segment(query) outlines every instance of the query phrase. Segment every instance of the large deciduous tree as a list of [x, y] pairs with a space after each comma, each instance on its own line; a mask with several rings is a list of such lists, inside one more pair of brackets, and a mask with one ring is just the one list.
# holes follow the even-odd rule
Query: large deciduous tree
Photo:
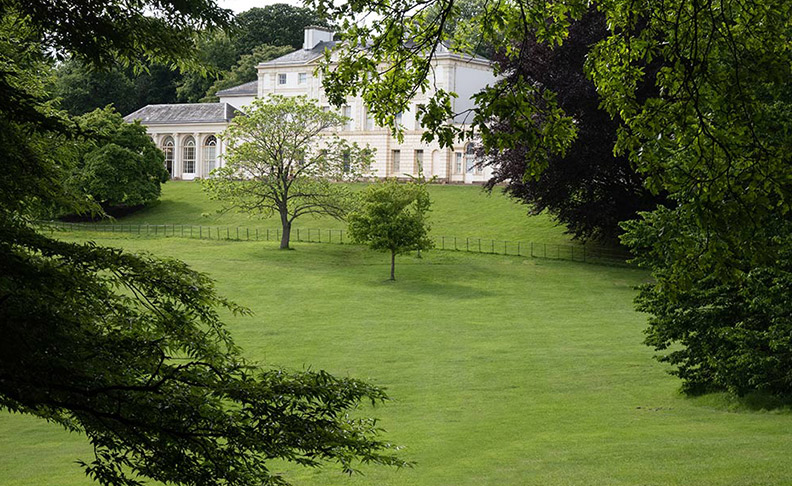
[[[786, 371], [788, 350], [781, 339], [786, 312], [778, 302], [770, 274], [785, 267], [792, 193], [790, 77], [792, 69], [789, 23], [792, 2], [674, 0], [662, 2], [613, 1], [592, 3], [604, 15], [608, 33], [587, 53], [586, 70], [596, 87], [603, 108], [620, 122], [614, 150], [627, 157], [653, 193], [667, 192], [673, 209], [660, 209], [629, 225], [624, 239], [657, 279], [640, 293], [639, 306], [651, 312], [648, 344], [665, 353], [661, 358], [675, 364], [688, 390], [725, 389], [742, 394], [759, 389], [778, 394], [792, 393], [792, 381], [769, 372], [774, 363]], [[365, 24], [343, 23], [345, 46], [324, 67], [328, 97], [336, 104], [352, 93], [360, 94], [378, 119], [403, 108], [416, 92], [429, 89], [433, 54], [439, 42], [451, 41], [444, 26], [454, 15], [454, 0], [436, 0], [437, 9], [415, 0], [362, 1], [337, 5], [321, 0], [312, 2], [335, 20], [368, 14], [381, 15], [381, 22]], [[537, 177], [554, 157], [565, 154], [580, 131], [553, 91], [537, 89], [530, 79], [517, 78], [479, 93], [468, 127], [452, 126], [454, 94], [439, 88], [419, 113], [430, 138], [448, 145], [477, 131], [486, 149], [501, 150], [524, 146], [527, 176]], [[488, 3], [474, 18], [482, 39], [514, 61], [527, 53], [534, 41], [556, 48], [568, 40], [570, 25], [589, 11], [592, 2], [565, 0], [550, 3], [519, 0]], [[507, 119], [513, 131], [492, 130]], [[666, 352], [681, 343], [684, 353]], [[729, 334], [747, 339], [724, 339]]]
[[348, 216], [348, 228], [350, 236], [354, 242], [367, 245], [374, 250], [390, 252], [390, 280], [395, 280], [395, 264], [396, 256], [411, 251], [427, 250], [433, 247], [433, 242], [428, 234], [430, 228], [428, 223], [427, 214], [430, 210], [431, 202], [425, 183], [413, 181], [402, 183], [394, 179], [387, 180], [368, 186], [363, 192], [360, 198], [359, 207]]
[[266, 217], [277, 213], [282, 225], [281, 249], [288, 249], [292, 225], [297, 218], [309, 215], [327, 215], [343, 220], [350, 208], [350, 195], [347, 187], [336, 182], [358, 179], [371, 165], [372, 151], [350, 144], [334, 135], [332, 131], [344, 123], [346, 118], [332, 111], [324, 110], [306, 97], [287, 97], [273, 95], [266, 99], [257, 99], [248, 108], [246, 116], [237, 117], [224, 135], [228, 147], [224, 165], [216, 170], [202, 183], [210, 196], [225, 202], [225, 208]]
[[[522, 40], [522, 53], [517, 59], [504, 54], [497, 55], [496, 60], [503, 76], [499, 88], [507, 89], [525, 79], [537, 92], [550, 91], [555, 93], [558, 106], [575, 121], [577, 137], [563, 153], [548, 153], [544, 171], [531, 173], [528, 161], [535, 146], [517, 141], [513, 148], [487, 151], [484, 163], [493, 167], [493, 175], [486, 185], [491, 190], [503, 183], [508, 194], [528, 205], [534, 215], [547, 210], [578, 239], [616, 244], [621, 233], [620, 222], [636, 218], [638, 212], [654, 209], [664, 198], [652, 194], [643, 184], [643, 177], [636, 173], [627, 156], [612, 154], [619, 124], [601, 107], [595, 84], [585, 75], [584, 66], [590, 47], [607, 36], [605, 16], [594, 8], [571, 24], [568, 36], [562, 45], [552, 48], [531, 37]], [[496, 133], [518, 134], [521, 125], [512, 123], [513, 117], [502, 117], [490, 127]], [[536, 126], [529, 126], [529, 130], [542, 130], [543, 116], [532, 116]]]
[[159, 198], [162, 184], [170, 178], [164, 164], [164, 155], [146, 133], [146, 129], [139, 122], [125, 123], [122, 117], [110, 107], [103, 109], [99, 109], [77, 118], [77, 123], [90, 136], [77, 145], [77, 155], [74, 166], [70, 168], [67, 187], [79, 193], [86, 195], [101, 205], [103, 210], [109, 213], [151, 203]]
[[58, 145], [80, 139], [73, 121], [52, 106], [39, 74], [51, 63], [46, 54], [67, 52], [83, 61], [101, 66], [147, 60], [193, 64], [192, 42], [197, 29], [225, 25], [230, 13], [206, 1], [69, 3], [34, 0], [23, 2], [2, 0], [0, 6], [0, 145], [4, 147], [3, 176], [0, 180], [0, 342], [0, 409], [30, 414], [85, 435], [92, 445], [95, 457], [82, 463], [90, 477], [104, 485], [140, 485], [147, 479], [179, 485], [217, 485], [284, 484], [281, 477], [269, 469], [269, 461], [275, 458], [310, 466], [336, 461], [349, 472], [358, 461], [399, 465], [388, 444], [379, 440], [374, 420], [349, 417], [349, 412], [362, 401], [386, 399], [383, 390], [353, 379], [332, 377], [326, 373], [261, 369], [246, 361], [218, 318], [218, 308], [246, 312], [218, 295], [210, 279], [175, 260], [136, 255], [95, 245], [61, 242], [35, 231], [35, 209], [51, 204], [71, 204], [81, 210], [91, 209], [90, 201], [75, 199], [65, 186]]
[[304, 28], [312, 25], [327, 26], [326, 21], [314, 11], [307, 8], [280, 3], [258, 8], [252, 8], [236, 16], [237, 31], [235, 43], [237, 44], [240, 54], [250, 53], [256, 47], [261, 45], [290, 46], [294, 49], [302, 49], [304, 34]]

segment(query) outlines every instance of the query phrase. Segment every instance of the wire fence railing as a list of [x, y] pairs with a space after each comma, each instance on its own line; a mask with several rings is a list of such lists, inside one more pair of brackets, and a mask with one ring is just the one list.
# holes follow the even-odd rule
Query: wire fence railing
[[[436, 249], [440, 250], [527, 257], [595, 263], [624, 265], [631, 256], [626, 250], [599, 246], [543, 243], [517, 240], [503, 240], [487, 238], [446, 236], [432, 236]], [[55, 222], [49, 221], [38, 223], [46, 231], [84, 231], [104, 233], [121, 233], [153, 237], [173, 237], [239, 241], [281, 241], [282, 232], [281, 228], [268, 228], [229, 226], [216, 226], [165, 224], [156, 225], [146, 224], [118, 224]], [[289, 240], [297, 242], [347, 244], [351, 243], [347, 232], [343, 229], [292, 228]]]

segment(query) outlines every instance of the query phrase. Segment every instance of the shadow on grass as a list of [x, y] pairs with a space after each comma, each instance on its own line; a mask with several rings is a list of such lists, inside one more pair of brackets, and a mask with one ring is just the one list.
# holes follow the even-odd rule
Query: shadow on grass
[[697, 405], [730, 411], [731, 412], [763, 412], [792, 413], [792, 395], [782, 397], [774, 396], [766, 393], [756, 392], [741, 397], [731, 393], [725, 392], [715, 392], [698, 395], [687, 395], [686, 398]]

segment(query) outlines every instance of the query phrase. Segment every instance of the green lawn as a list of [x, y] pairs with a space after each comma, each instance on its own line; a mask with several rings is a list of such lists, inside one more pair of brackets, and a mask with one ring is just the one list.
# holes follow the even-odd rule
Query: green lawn
[[[397, 283], [387, 282], [388, 257], [356, 246], [296, 244], [296, 251], [277, 251], [275, 243], [231, 242], [169, 238], [117, 238], [95, 235], [98, 242], [179, 257], [216, 278], [220, 291], [256, 311], [254, 318], [228, 317], [229, 327], [248, 356], [268, 364], [327, 370], [336, 374], [365, 378], [388, 388], [394, 402], [363, 412], [378, 415], [389, 439], [404, 446], [403, 457], [418, 463], [414, 469], [364, 468], [365, 476], [346, 477], [332, 467], [308, 471], [280, 463], [273, 466], [297, 486], [356, 485], [401, 486], [532, 485], [725, 485], [792, 485], [789, 456], [792, 445], [792, 415], [787, 411], [750, 411], [718, 394], [693, 400], [677, 394], [679, 384], [641, 343], [645, 317], [633, 311], [634, 287], [648, 277], [640, 270], [545, 260], [437, 251], [426, 252], [423, 259], [402, 256], [397, 262]], [[89, 449], [80, 439], [36, 419], [0, 414], [0, 485], [89, 485], [74, 459], [89, 459]]]
[[[558, 225], [546, 214], [528, 217], [526, 207], [505, 196], [497, 188], [490, 195], [479, 186], [443, 185], [431, 185], [429, 189], [433, 203], [431, 218], [433, 235], [481, 238], [554, 244], [569, 244], [570, 240], [563, 227]], [[276, 217], [263, 220], [235, 212], [218, 214], [221, 204], [215, 201], [210, 201], [197, 182], [171, 181], [164, 185], [161, 200], [154, 205], [117, 221], [123, 224], [166, 224], [243, 226], [275, 229], [280, 227], [280, 220]], [[295, 221], [295, 228], [341, 229], [346, 227], [345, 223], [327, 217], [319, 218], [305, 217]], [[363, 184], [354, 184], [352, 188], [359, 189]]]

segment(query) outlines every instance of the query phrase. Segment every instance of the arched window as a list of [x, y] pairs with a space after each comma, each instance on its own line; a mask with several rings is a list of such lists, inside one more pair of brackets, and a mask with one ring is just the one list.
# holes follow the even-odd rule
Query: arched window
[[204, 176], [208, 176], [210, 172], [216, 168], [217, 150], [217, 140], [215, 136], [211, 135], [205, 138], [203, 148]]
[[172, 137], [169, 136], [164, 139], [162, 146], [162, 150], [165, 156], [165, 167], [172, 178], [173, 174], [174, 148], [174, 141]]
[[195, 141], [192, 137], [188, 137], [185, 141], [183, 151], [183, 174], [195, 174], [196, 156], [196, 152]]
[[476, 158], [475, 149], [473, 144], [467, 144], [465, 152], [465, 165], [467, 173], [472, 173], [476, 168], [477, 163]]

